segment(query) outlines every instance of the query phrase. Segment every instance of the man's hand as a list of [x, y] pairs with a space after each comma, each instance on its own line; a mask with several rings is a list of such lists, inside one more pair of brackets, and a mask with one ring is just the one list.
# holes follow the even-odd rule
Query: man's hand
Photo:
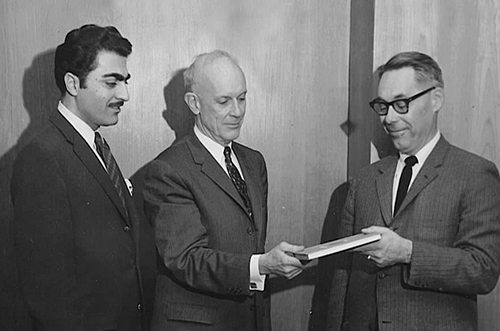
[[360, 247], [352, 250], [368, 256], [366, 257], [380, 267], [385, 267], [400, 263], [410, 263], [412, 251], [412, 241], [411, 241], [400, 236], [395, 232], [389, 228], [376, 226], [373, 226], [360, 230], [364, 233], [377, 233], [381, 234], [381, 238], [379, 241], [366, 245]]
[[286, 242], [281, 242], [280, 244], [268, 252], [260, 256], [259, 261], [259, 272], [262, 274], [279, 275], [291, 279], [298, 275], [302, 272], [304, 265], [296, 258], [286, 253], [288, 252], [293, 253], [304, 249], [304, 246], [293, 245]]

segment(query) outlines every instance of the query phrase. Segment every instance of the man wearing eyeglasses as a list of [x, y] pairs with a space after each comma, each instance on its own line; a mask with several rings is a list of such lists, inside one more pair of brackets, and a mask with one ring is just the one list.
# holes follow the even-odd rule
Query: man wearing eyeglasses
[[492, 162], [451, 145], [440, 132], [437, 124], [438, 114], [444, 103], [444, 84], [440, 67], [430, 56], [416, 52], [404, 52], [396, 55], [379, 69], [378, 97], [370, 103], [399, 153], [385, 158], [365, 168], [351, 183], [340, 227], [340, 236], [346, 236], [361, 232], [382, 234], [379, 241], [359, 248], [352, 252], [337, 256], [332, 286], [328, 325], [328, 330], [477, 330], [477, 295], [491, 292], [496, 285], [500, 271], [500, 182], [498, 170]]

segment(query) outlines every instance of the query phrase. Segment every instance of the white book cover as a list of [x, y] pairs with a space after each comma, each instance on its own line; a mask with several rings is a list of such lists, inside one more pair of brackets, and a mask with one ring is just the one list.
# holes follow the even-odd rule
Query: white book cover
[[298, 252], [294, 252], [293, 255], [299, 259], [304, 260], [311, 260], [336, 253], [360, 246], [377, 241], [381, 238], [381, 235], [377, 233], [373, 233], [369, 234], [360, 233], [355, 235], [338, 239], [336, 240], [324, 243], [306, 248], [303, 250]]

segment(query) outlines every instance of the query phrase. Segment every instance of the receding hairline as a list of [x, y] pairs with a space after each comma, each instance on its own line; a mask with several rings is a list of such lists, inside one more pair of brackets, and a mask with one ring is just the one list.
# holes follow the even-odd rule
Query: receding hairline
[[235, 58], [225, 51], [219, 50], [214, 51], [200, 54], [195, 57], [191, 65], [185, 70], [183, 75], [185, 88], [187, 92], [193, 92], [193, 87], [195, 84], [197, 76], [199, 76], [203, 69], [211, 65], [215, 62], [221, 59], [226, 59], [236, 67], [243, 73], [243, 71]]

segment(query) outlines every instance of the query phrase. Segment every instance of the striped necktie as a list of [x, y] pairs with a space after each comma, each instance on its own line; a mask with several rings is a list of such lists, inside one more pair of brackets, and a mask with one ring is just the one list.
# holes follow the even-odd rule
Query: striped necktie
[[123, 177], [117, 164], [111, 152], [108, 144], [106, 143], [98, 132], [95, 132], [95, 142], [97, 151], [103, 160], [106, 166], [108, 174], [119, 196], [125, 211], [128, 216], [128, 214], [125, 202], [124, 194], [122, 185]]

